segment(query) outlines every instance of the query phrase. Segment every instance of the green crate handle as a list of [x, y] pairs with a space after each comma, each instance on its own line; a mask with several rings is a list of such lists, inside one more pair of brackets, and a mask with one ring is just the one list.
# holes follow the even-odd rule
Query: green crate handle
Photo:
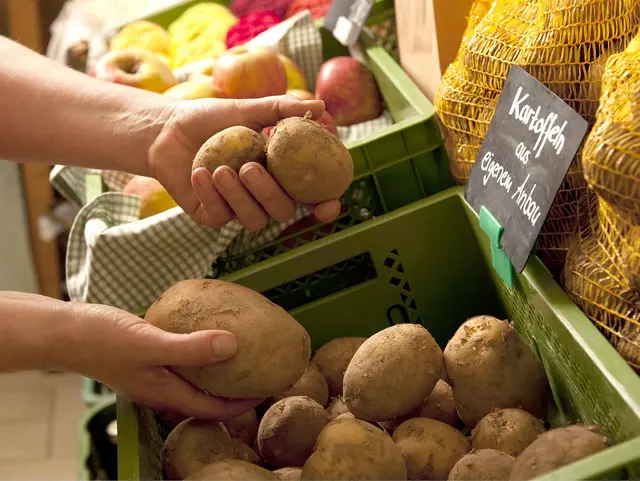
[[501, 278], [510, 289], [513, 288], [514, 269], [512, 263], [500, 244], [501, 239], [504, 229], [492, 213], [483, 205], [480, 209], [479, 220], [481, 227], [488, 236], [490, 241], [493, 266]]

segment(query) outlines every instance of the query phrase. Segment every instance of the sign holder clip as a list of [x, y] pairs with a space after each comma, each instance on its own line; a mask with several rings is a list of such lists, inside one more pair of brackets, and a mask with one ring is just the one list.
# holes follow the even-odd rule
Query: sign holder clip
[[514, 269], [512, 263], [500, 244], [501, 237], [503, 233], [504, 228], [486, 207], [482, 204], [479, 214], [479, 220], [480, 226], [490, 239], [491, 251], [493, 266], [501, 278], [510, 289], [513, 287]]

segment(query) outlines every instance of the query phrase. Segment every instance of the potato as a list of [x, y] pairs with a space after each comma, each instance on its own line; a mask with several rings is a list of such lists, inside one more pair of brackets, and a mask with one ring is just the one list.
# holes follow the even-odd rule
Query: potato
[[393, 434], [393, 439], [402, 453], [406, 462], [408, 479], [413, 480], [446, 480], [453, 467], [462, 457], [470, 451], [470, 443], [466, 437], [449, 425], [432, 419], [422, 418], [415, 418], [406, 421], [399, 426]]
[[404, 459], [399, 449], [387, 434], [368, 423], [353, 419], [342, 419], [332, 421], [322, 431], [319, 436], [313, 453], [303, 466], [301, 480], [392, 480], [407, 480], [407, 472]]
[[515, 458], [508, 454], [492, 449], [481, 449], [479, 450], [473, 450], [468, 454], [462, 457], [454, 466], [450, 472], [448, 477], [448, 481], [491, 481], [508, 480], [512, 468], [515, 462]]
[[392, 434], [398, 426], [408, 419], [417, 418], [428, 418], [437, 420], [446, 423], [457, 429], [459, 421], [451, 387], [445, 382], [439, 379], [434, 388], [424, 402], [414, 410], [404, 415], [392, 420], [379, 423], [388, 432]]
[[253, 409], [243, 414], [223, 423], [229, 433], [230, 437], [239, 441], [249, 446], [252, 446], [256, 438], [259, 425], [259, 421], [255, 410]]
[[307, 396], [314, 400], [323, 407], [327, 405], [329, 397], [328, 386], [325, 378], [317, 366], [312, 362], [310, 362], [301, 378], [297, 381], [295, 385], [283, 393], [270, 400], [272, 404], [286, 397], [297, 396]]
[[517, 408], [525, 410], [540, 419], [547, 420], [547, 379], [541, 364], [535, 354], [510, 324], [490, 316], [476, 316], [464, 322], [444, 349], [444, 361], [447, 374], [450, 380], [459, 416], [468, 428], [472, 428], [485, 416], [495, 409], [506, 408]]
[[198, 471], [208, 464], [218, 460], [230, 458], [241, 460], [256, 464], [261, 464], [259, 457], [253, 450], [244, 444], [232, 439], [223, 424], [219, 422], [193, 418], [189, 418], [178, 425], [168, 436], [163, 446], [161, 455], [163, 467], [167, 479], [182, 479]]
[[331, 420], [333, 420], [342, 414], [349, 413], [349, 410], [340, 397], [333, 397], [327, 409], [329, 415]]
[[348, 366], [344, 378], [343, 399], [349, 410], [359, 419], [370, 421], [384, 421], [398, 417], [418, 407], [435, 387], [441, 373], [443, 364], [443, 352], [427, 330], [420, 325], [407, 323], [391, 326], [381, 331], [366, 340], [356, 352]]
[[255, 291], [226, 281], [210, 279], [182, 280], [174, 284], [153, 303], [144, 318], [153, 325], [170, 332], [179, 333], [189, 333], [206, 329], [220, 329], [230, 331], [236, 336], [238, 347], [236, 354], [225, 361], [205, 366], [177, 366], [172, 369], [188, 381], [211, 394], [227, 398], [266, 398], [277, 395], [294, 385], [305, 371], [311, 355], [310, 338], [306, 330], [283, 309]]
[[259, 466], [242, 461], [227, 459], [210, 464], [185, 479], [185, 481], [279, 481], [280, 479], [277, 475]]
[[282, 468], [275, 471], [274, 470], [274, 474], [277, 474], [281, 480], [286, 481], [300, 481], [301, 477], [302, 469], [297, 467], [285, 467], [287, 468]]
[[510, 475], [510, 480], [529, 480], [537, 477], [607, 448], [608, 444], [607, 437], [599, 431], [597, 427], [575, 425], [553, 429], [541, 435], [523, 451], [517, 459]]
[[340, 140], [319, 124], [310, 119], [310, 111], [303, 117], [290, 117], [279, 121], [273, 129], [267, 142], [267, 169], [285, 191], [296, 201], [300, 203], [316, 204], [340, 198], [346, 191], [353, 179], [354, 171], [353, 161], [348, 150]]
[[517, 409], [499, 409], [488, 414], [480, 420], [471, 433], [472, 449], [494, 449], [516, 457], [541, 434], [545, 431], [544, 424], [533, 416], [525, 411]]
[[257, 437], [260, 454], [266, 463], [273, 468], [294, 467], [301, 467], [311, 454], [318, 435], [330, 420], [328, 414], [323, 407], [309, 397], [303, 396], [295, 396], [282, 399], [268, 409], [261, 421]]
[[220, 166], [228, 166], [238, 173], [243, 164], [251, 162], [265, 164], [265, 142], [260, 134], [244, 126], [232, 126], [213, 135], [201, 146], [194, 159], [192, 167], [193, 171], [202, 166], [212, 173]]
[[344, 374], [348, 365], [356, 351], [365, 341], [367, 337], [343, 337], [331, 340], [317, 350], [312, 360], [318, 367], [325, 377], [329, 388], [330, 397], [342, 395]]

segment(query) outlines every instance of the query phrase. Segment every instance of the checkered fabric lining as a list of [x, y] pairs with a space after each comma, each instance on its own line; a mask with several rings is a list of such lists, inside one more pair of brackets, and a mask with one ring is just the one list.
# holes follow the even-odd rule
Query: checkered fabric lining
[[[235, 255], [275, 240], [282, 231], [309, 213], [299, 205], [295, 216], [286, 223], [278, 223], [272, 220], [266, 228], [257, 233], [251, 233], [234, 221], [219, 229], [209, 229], [194, 222], [178, 207], [146, 219], [139, 219], [139, 198], [120, 193], [132, 175], [126, 173], [109, 171], [92, 171], [84, 168], [56, 166], [52, 171], [50, 179], [53, 186], [67, 199], [83, 207], [74, 222], [69, 237], [66, 261], [67, 286], [71, 300], [112, 305], [134, 312], [146, 307], [172, 284], [183, 279], [203, 277], [211, 272], [211, 265], [215, 259], [227, 253]], [[303, 12], [257, 36], [251, 43], [272, 46], [293, 59], [304, 71], [309, 80], [315, 79], [323, 60], [321, 38], [308, 12]], [[394, 123], [386, 111], [380, 118], [354, 126], [338, 128], [341, 140], [346, 143], [361, 139]], [[88, 199], [85, 187], [87, 174], [98, 173], [107, 189], [94, 199]], [[197, 67], [188, 66], [175, 73], [182, 79]]]

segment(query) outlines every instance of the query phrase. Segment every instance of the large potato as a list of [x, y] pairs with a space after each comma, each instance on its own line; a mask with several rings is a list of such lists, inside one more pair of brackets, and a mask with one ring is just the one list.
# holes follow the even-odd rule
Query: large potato
[[494, 449], [516, 457], [541, 434], [545, 431], [544, 424], [533, 416], [525, 411], [518, 409], [499, 409], [488, 414], [480, 420], [471, 433], [472, 448], [477, 449]]
[[259, 466], [242, 461], [236, 460], [222, 460], [208, 465], [185, 479], [185, 481], [280, 481], [280, 478], [275, 474]]
[[521, 338], [516, 330], [508, 323], [489, 316], [479, 316], [470, 319], [461, 325], [447, 345], [444, 351], [444, 361], [447, 374], [450, 380], [458, 413], [461, 419], [469, 428], [473, 428], [480, 420], [494, 409], [507, 408], [520, 408], [543, 420], [547, 418], [547, 379], [541, 364], [532, 350]]
[[497, 481], [508, 480], [515, 461], [514, 457], [503, 452], [491, 449], [483, 449], [479, 450], [473, 450], [468, 454], [462, 457], [454, 466], [450, 472], [448, 477], [448, 481]]
[[259, 457], [251, 448], [242, 443], [231, 438], [223, 424], [219, 422], [193, 418], [189, 418], [178, 425], [168, 436], [163, 446], [161, 455], [164, 471], [167, 479], [174, 480], [182, 479], [198, 471], [208, 464], [223, 459], [238, 459], [256, 464], [261, 464]]
[[470, 451], [470, 443], [461, 433], [449, 425], [432, 419], [424, 418], [414, 418], [404, 422], [394, 431], [393, 438], [403, 455], [407, 466], [408, 480], [446, 480], [453, 467], [462, 457]]
[[348, 366], [344, 378], [344, 401], [350, 411], [359, 419], [370, 421], [384, 421], [403, 415], [416, 408], [424, 401], [435, 386], [442, 371], [444, 353], [427, 330], [420, 325], [406, 323], [386, 328], [367, 339], [356, 352]]
[[407, 479], [407, 474], [405, 462], [401, 452], [388, 435], [382, 431], [367, 423], [354, 419], [339, 419], [331, 422], [323, 429], [318, 438], [314, 452], [304, 465], [301, 480], [367, 480], [378, 481], [389, 480], [398, 481]]
[[271, 400], [271, 404], [287, 397], [298, 396], [305, 396], [309, 397], [325, 408], [329, 398], [328, 386], [325, 378], [315, 363], [310, 362], [301, 378], [288, 390]]
[[325, 377], [329, 388], [329, 394], [333, 397], [342, 395], [344, 374], [353, 356], [359, 347], [363, 344], [366, 339], [365, 337], [343, 337], [334, 339], [330, 341], [318, 349], [314, 355], [312, 360], [318, 367]]
[[314, 445], [319, 434], [329, 421], [329, 416], [322, 406], [309, 397], [301, 396], [283, 398], [268, 409], [261, 421], [257, 437], [260, 454], [266, 463], [273, 468], [296, 467], [301, 467], [312, 453]]
[[301, 477], [302, 469], [297, 467], [285, 467], [287, 468], [282, 468], [275, 471], [274, 470], [274, 474], [277, 474], [282, 481], [300, 481]]
[[220, 329], [229, 331], [236, 335], [238, 347], [236, 354], [225, 361], [201, 367], [187, 366], [174, 367], [175, 372], [196, 386], [212, 394], [227, 398], [265, 398], [277, 395], [294, 385], [305, 371], [311, 355], [310, 339], [306, 330], [284, 310], [254, 290], [222, 280], [204, 279], [194, 279], [176, 282], [151, 305], [145, 316], [148, 322], [169, 332], [186, 333], [208, 329]]
[[510, 475], [510, 480], [519, 481], [532, 479], [605, 449], [608, 447], [607, 437], [600, 432], [596, 427], [578, 425], [553, 429], [541, 435], [518, 456]]

